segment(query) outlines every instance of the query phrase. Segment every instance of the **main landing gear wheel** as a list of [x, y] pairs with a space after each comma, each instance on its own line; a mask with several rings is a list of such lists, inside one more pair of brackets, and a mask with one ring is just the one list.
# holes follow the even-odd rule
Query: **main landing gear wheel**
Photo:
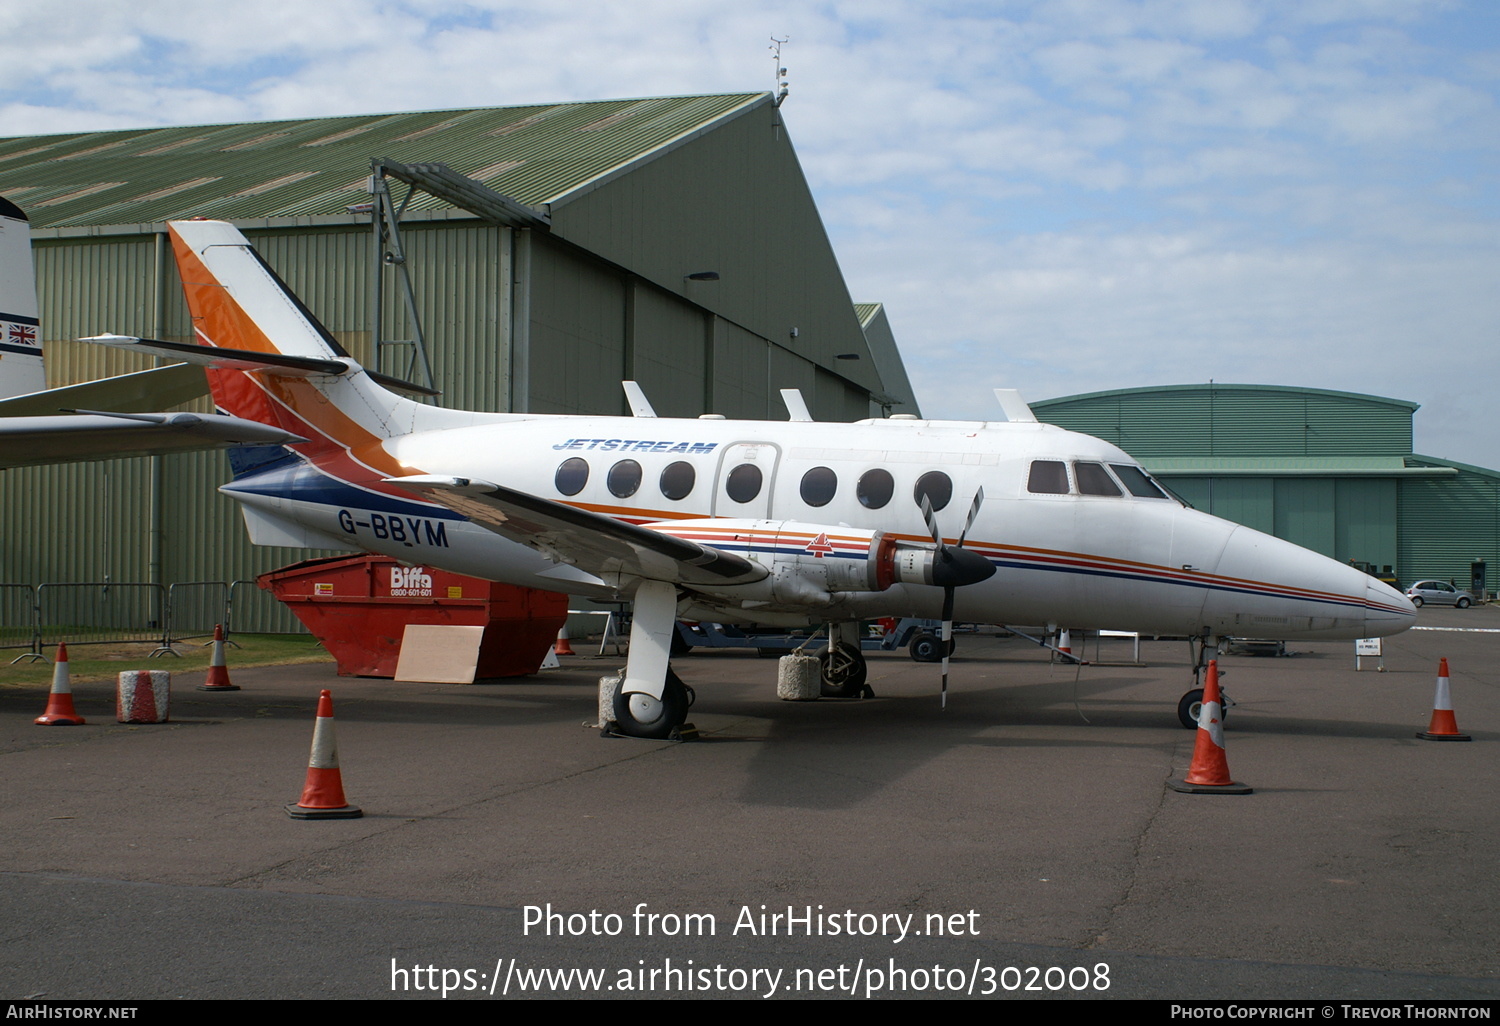
[[870, 692], [867, 685], [867, 665], [861, 652], [857, 647], [841, 642], [835, 644], [821, 656], [821, 696], [835, 698], [860, 697]]
[[[1197, 729], [1203, 698], [1203, 688], [1194, 688], [1186, 692], [1179, 702], [1177, 713], [1181, 724], [1185, 729]], [[1221, 723], [1227, 721], [1228, 707], [1227, 698], [1221, 691], [1221, 708], [1220, 719]]]
[[[908, 646], [909, 655], [914, 661], [929, 663], [941, 662], [943, 655], [943, 646], [940, 636], [928, 633], [922, 633], [915, 636]], [[950, 639], [947, 647], [950, 657], [956, 648], [956, 639]]]
[[694, 697], [693, 693], [672, 670], [668, 669], [662, 698], [658, 700], [644, 693], [616, 692], [613, 705], [613, 716], [620, 733], [632, 737], [655, 739], [666, 739], [683, 724]]

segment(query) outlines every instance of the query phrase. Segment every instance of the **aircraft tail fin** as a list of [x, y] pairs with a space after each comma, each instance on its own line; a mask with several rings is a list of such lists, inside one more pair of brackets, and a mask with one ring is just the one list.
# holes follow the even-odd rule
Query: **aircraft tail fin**
[[101, 337], [100, 343], [127, 346], [203, 363], [216, 404], [227, 414], [275, 426], [310, 440], [293, 447], [313, 462], [355, 460], [382, 472], [397, 465], [381, 451], [381, 441], [419, 430], [463, 426], [494, 416], [446, 410], [405, 399], [384, 386], [397, 383], [361, 367], [232, 225], [215, 221], [169, 222], [169, 231], [192, 323], [195, 344]]
[[39, 322], [39, 314], [32, 257], [30, 224], [26, 214], [12, 202], [0, 197], [0, 399], [44, 390], [46, 386]]

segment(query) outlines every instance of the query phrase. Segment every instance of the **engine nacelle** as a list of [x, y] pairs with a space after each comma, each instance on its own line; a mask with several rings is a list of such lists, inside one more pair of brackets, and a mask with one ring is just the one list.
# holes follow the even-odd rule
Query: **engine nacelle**
[[933, 543], [901, 541], [881, 531], [787, 521], [711, 519], [658, 522], [645, 527], [739, 555], [765, 566], [771, 572], [764, 581], [718, 589], [695, 589], [750, 600], [802, 607], [830, 605], [841, 594], [884, 591], [897, 583], [932, 585], [940, 557]]

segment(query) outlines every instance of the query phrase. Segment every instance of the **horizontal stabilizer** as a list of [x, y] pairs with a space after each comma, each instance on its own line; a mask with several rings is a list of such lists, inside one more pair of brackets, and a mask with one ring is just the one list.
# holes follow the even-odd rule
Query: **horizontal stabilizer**
[[0, 418], [0, 468], [159, 454], [217, 448], [240, 444], [285, 444], [305, 440], [274, 427], [224, 415], [184, 413], [145, 414], [79, 414], [68, 416], [21, 417]]
[[[341, 375], [358, 366], [353, 360], [297, 356], [118, 335], [108, 334], [77, 339], [81, 341], [161, 357], [173, 358], [215, 369], [261, 372], [294, 377], [308, 377], [316, 375]], [[410, 393], [436, 396], [440, 391], [365, 369], [366, 373], [379, 384]]]
[[485, 481], [441, 476], [411, 476], [387, 479], [387, 483], [407, 488], [455, 511], [486, 528], [596, 576], [625, 575], [692, 586], [748, 583], [766, 578], [768, 571], [761, 565], [731, 553]]
[[192, 401], [208, 393], [208, 386], [201, 368], [190, 364], [176, 364], [27, 394], [0, 400], [0, 417], [47, 416], [78, 408], [132, 413], [158, 411]]

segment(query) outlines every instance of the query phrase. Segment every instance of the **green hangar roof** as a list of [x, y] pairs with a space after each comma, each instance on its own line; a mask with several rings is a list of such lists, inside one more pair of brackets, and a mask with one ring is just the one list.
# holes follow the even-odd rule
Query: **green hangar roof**
[[[554, 202], [687, 141], [720, 120], [772, 101], [767, 93], [749, 93], [584, 102], [83, 133], [0, 139], [0, 193], [26, 209], [36, 230], [150, 223], [197, 216], [229, 220], [350, 219], [347, 207], [367, 200], [364, 170], [373, 154], [399, 161], [430, 159], [429, 136], [442, 133], [444, 160], [456, 170], [523, 204], [538, 206]], [[410, 212], [431, 211], [435, 217], [450, 204], [420, 192], [412, 198]]]
[[1039, 419], [1100, 437], [1117, 445], [1144, 462], [1159, 458], [1353, 457], [1404, 456], [1412, 452], [1412, 415], [1419, 407], [1416, 403], [1355, 393], [1285, 386], [1212, 383], [1150, 387], [1090, 393], [1031, 403]]

